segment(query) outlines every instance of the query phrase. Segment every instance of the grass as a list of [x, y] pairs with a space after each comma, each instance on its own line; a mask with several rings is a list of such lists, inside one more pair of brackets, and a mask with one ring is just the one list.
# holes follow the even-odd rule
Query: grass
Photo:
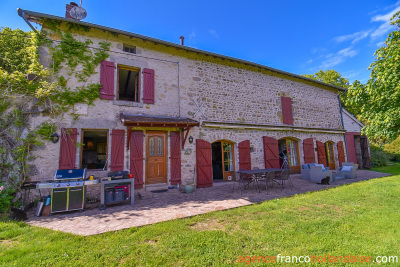
[[400, 175], [400, 162], [390, 162], [388, 166], [381, 167], [377, 167], [371, 169], [374, 171], [388, 173], [395, 175]]
[[184, 266], [193, 266], [228, 265], [238, 262], [239, 256], [306, 255], [323, 255], [327, 253], [331, 255], [363, 255], [375, 257], [379, 255], [400, 256], [400, 175], [396, 175], [357, 183], [315, 192], [265, 202], [245, 207], [210, 213], [190, 218], [176, 220], [92, 236], [83, 237], [30, 226], [24, 223], [8, 222], [0, 222], [0, 266], [97, 266], [101, 265], [112, 266]]

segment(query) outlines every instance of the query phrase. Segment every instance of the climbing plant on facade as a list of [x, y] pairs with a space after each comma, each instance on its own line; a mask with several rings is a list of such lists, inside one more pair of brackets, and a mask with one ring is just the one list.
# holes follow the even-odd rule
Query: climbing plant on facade
[[[65, 114], [71, 111], [75, 103], [83, 103], [92, 104], [99, 96], [100, 83], [88, 82], [102, 60], [107, 59], [110, 44], [105, 42], [94, 45], [90, 40], [76, 40], [71, 33], [62, 33], [58, 31], [60, 41], [55, 42], [46, 37], [46, 33], [26, 32], [17, 29], [3, 28], [0, 33], [0, 169], [0, 183], [6, 184], [13, 192], [17, 192], [21, 183], [27, 180], [34, 170], [29, 165], [34, 147], [42, 145], [57, 128], [57, 121]], [[48, 66], [43, 65], [39, 56], [40, 48], [49, 51], [50, 58]], [[49, 119], [45, 122], [34, 128], [30, 122], [31, 116], [41, 116]], [[72, 77], [76, 77], [78, 84], [69, 85], [68, 80]], [[58, 23], [54, 23], [56, 28]]]

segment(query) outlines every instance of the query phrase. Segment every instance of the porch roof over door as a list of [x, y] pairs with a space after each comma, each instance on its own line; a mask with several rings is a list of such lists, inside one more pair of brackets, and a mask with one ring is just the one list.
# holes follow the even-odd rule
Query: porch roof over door
[[155, 116], [136, 115], [130, 114], [120, 113], [120, 119], [124, 126], [145, 127], [170, 127], [185, 128], [189, 128], [199, 126], [199, 122], [188, 118], [180, 117]]

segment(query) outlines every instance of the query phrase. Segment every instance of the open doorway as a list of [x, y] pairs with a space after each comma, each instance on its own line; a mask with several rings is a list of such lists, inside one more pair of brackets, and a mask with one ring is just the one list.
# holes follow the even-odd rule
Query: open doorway
[[227, 181], [232, 180], [233, 173], [234, 169], [234, 144], [230, 142], [226, 141], [218, 141], [213, 143], [212, 144], [212, 162], [213, 176], [213, 180], [223, 180]]
[[298, 144], [297, 140], [290, 138], [281, 138], [283, 139], [279, 139], [278, 144], [279, 148], [280, 166], [283, 167], [289, 167], [291, 171], [292, 174], [300, 173], [300, 164], [299, 155]]

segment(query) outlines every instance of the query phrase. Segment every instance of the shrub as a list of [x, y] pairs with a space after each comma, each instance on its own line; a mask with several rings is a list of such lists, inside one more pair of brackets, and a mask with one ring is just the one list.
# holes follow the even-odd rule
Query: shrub
[[9, 211], [13, 204], [13, 200], [15, 196], [15, 191], [7, 188], [5, 188], [4, 184], [0, 184], [0, 215]]
[[370, 144], [371, 154], [371, 165], [377, 167], [385, 166], [388, 165], [390, 159], [392, 158], [390, 154], [384, 151], [383, 150], [383, 149], [378, 146]]
[[390, 143], [386, 144], [384, 147], [384, 151], [389, 153], [393, 155], [393, 160], [398, 161], [400, 161], [400, 136], [398, 136], [395, 140]]

